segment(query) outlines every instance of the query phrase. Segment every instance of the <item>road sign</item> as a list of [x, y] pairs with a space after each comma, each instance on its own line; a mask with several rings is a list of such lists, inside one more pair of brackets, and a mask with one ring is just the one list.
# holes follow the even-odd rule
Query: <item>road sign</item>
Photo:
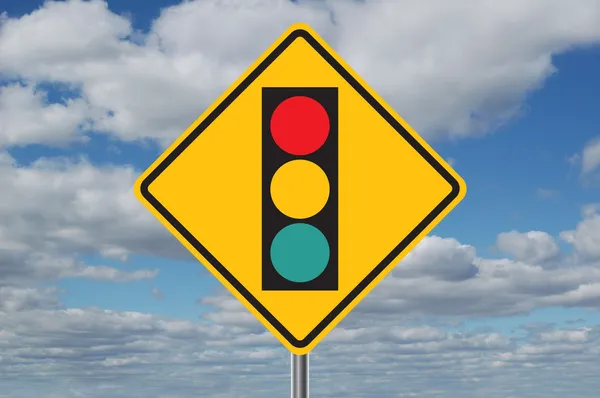
[[181, 242], [203, 264], [294, 354], [305, 355], [428, 233], [465, 195], [466, 187], [460, 176], [335, 53], [311, 28], [302, 23], [291, 27], [141, 175], [136, 184], [136, 195]]

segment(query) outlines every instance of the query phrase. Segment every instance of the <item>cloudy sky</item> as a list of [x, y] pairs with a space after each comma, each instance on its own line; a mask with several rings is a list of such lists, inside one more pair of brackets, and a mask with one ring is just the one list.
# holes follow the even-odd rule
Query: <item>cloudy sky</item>
[[195, 0], [186, 2], [117, 0], [52, 2], [0, 0], [0, 257], [0, 398], [142, 397], [155, 398], [286, 396], [289, 392], [289, 354], [135, 199], [131, 188], [136, 177], [293, 22], [307, 22], [451, 164], [468, 183], [468, 197], [311, 353], [311, 391], [314, 396], [475, 398], [594, 397], [600, 386], [600, 187], [600, 0], [382, 1]]

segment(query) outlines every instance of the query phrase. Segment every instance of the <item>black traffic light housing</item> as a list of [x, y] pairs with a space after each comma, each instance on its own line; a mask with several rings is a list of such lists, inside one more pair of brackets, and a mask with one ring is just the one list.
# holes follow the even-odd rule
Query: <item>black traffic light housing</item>
[[[338, 284], [338, 92], [338, 88], [278, 88], [263, 88], [262, 93], [262, 290], [338, 290]], [[271, 244], [277, 233], [285, 227], [296, 222], [308, 223], [321, 231], [328, 241], [330, 252], [328, 264], [321, 274], [314, 279], [306, 282], [295, 282], [288, 280], [278, 273], [272, 262], [270, 252]], [[296, 159], [302, 159], [315, 163], [324, 171], [329, 181], [329, 197], [324, 207], [316, 214], [306, 219], [298, 220], [284, 215], [275, 205], [271, 197], [270, 184], [276, 172], [282, 165]], [[287, 99], [296, 96], [305, 96], [317, 101], [325, 110], [329, 118], [329, 133], [323, 145], [314, 152], [303, 156], [293, 155], [282, 150], [274, 139], [271, 130], [271, 117], [278, 105]]]

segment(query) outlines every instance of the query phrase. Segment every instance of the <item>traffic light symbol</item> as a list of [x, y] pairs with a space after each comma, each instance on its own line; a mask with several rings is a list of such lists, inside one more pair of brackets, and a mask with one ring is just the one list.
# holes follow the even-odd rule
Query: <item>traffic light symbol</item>
[[262, 95], [262, 290], [338, 290], [338, 88], [263, 88]]

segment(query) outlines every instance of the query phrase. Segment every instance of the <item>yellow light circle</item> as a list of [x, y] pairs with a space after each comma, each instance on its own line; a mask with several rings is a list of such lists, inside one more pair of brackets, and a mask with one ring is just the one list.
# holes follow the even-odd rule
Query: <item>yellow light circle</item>
[[313, 216], [323, 209], [329, 197], [330, 189], [328, 178], [322, 169], [314, 163], [306, 160], [293, 160], [281, 166], [276, 172], [272, 180], [270, 189], [273, 202], [278, 209], [285, 215], [291, 218], [300, 219], [304, 219]]

